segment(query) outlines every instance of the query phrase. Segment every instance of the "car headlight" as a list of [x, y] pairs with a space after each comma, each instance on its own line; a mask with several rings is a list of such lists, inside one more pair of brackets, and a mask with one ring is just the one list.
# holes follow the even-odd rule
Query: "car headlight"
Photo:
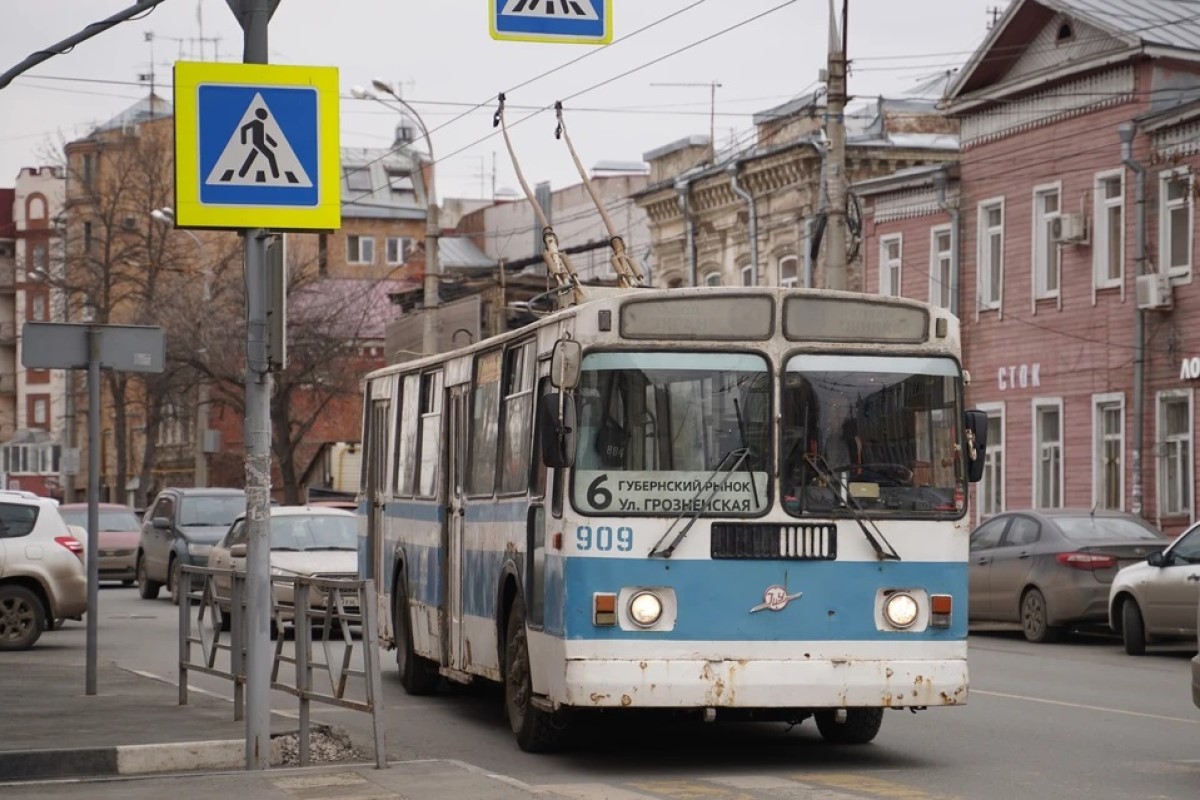
[[189, 543], [187, 547], [188, 554], [194, 557], [208, 557], [214, 546], [210, 544], [203, 544]]
[[628, 610], [630, 618], [635, 624], [644, 627], [650, 627], [657, 623], [663, 614], [663, 606], [661, 601], [654, 593], [647, 591], [636, 593], [629, 601]]
[[898, 628], [908, 628], [914, 624], [918, 615], [918, 605], [916, 601], [911, 595], [904, 593], [896, 593], [887, 598], [884, 604], [884, 615], [889, 623]]

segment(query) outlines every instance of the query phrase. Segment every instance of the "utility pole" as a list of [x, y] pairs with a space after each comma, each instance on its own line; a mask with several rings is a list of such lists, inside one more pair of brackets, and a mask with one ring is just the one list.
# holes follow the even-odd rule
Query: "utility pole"
[[[270, 515], [271, 439], [270, 401], [272, 384], [267, 348], [267, 251], [269, 231], [256, 228], [244, 231], [245, 268], [247, 307], [247, 362], [245, 376], [245, 419], [244, 423], [247, 550], [245, 631], [246, 635], [246, 731], [245, 752], [247, 769], [267, 769], [270, 758], [270, 705], [272, 654], [270, 639], [271, 603], [269, 564], [269, 519]], [[244, 63], [266, 64], [268, 60], [268, 27], [270, 18], [279, 0], [228, 0], [244, 32]]]
[[710, 163], [715, 163], [715, 102], [716, 90], [723, 87], [718, 81], [714, 80], [709, 82], [658, 83], [651, 83], [651, 86], [658, 87], [693, 88], [708, 88], [710, 92], [710, 152], [709, 159]]
[[830, 23], [829, 30], [828, 73], [826, 123], [826, 133], [829, 141], [826, 162], [826, 178], [828, 195], [824, 288], [846, 290], [848, 285], [847, 266], [847, 230], [846, 219], [847, 185], [844, 111], [847, 99], [846, 78], [845, 26], [849, 0], [843, 0], [843, 24], [840, 36], [833, 0], [829, 0]]

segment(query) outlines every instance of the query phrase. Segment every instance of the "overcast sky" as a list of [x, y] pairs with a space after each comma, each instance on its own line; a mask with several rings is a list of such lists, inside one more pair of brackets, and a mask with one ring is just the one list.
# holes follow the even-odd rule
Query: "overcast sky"
[[[566, 97], [571, 136], [587, 167], [601, 160], [639, 161], [645, 152], [688, 135], [709, 133], [709, 87], [655, 87], [655, 83], [721, 83], [716, 96], [717, 144], [747, 135], [753, 114], [812, 90], [825, 60], [829, 0], [613, 0], [615, 42], [609, 47], [493, 41], [489, 36], [487, 0], [282, 0], [270, 27], [270, 59], [272, 63], [330, 65], [340, 68], [343, 146], [387, 147], [397, 115], [377, 103], [350, 98], [351, 87], [381, 77], [394, 82], [431, 129], [442, 196], [491, 196], [493, 161], [499, 188], [517, 184], [502, 139], [492, 133], [496, 94], [508, 90], [510, 127], [530, 113], [515, 106], [544, 107]], [[146, 18], [123, 24], [40, 65], [0, 92], [0, 186], [11, 186], [20, 167], [38, 164], [46, 150], [77, 137], [145, 96], [150, 86], [137, 80], [153, 66], [158, 93], [171, 100], [171, 64], [177, 59], [238, 61], [242, 54], [241, 32], [225, 0], [167, 0]], [[985, 35], [991, 6], [1007, 6], [1006, 0], [850, 0], [849, 54], [854, 63], [849, 91], [858, 96], [902, 95], [930, 77], [962, 63]], [[131, 0], [5, 0], [0, 35], [0, 70], [132, 4]], [[552, 110], [513, 126], [512, 135], [528, 179], [565, 187], [578, 180], [565, 145], [555, 140]], [[721, 31], [761, 14], [766, 15], [727, 33]], [[482, 102], [484, 107], [455, 119]]]

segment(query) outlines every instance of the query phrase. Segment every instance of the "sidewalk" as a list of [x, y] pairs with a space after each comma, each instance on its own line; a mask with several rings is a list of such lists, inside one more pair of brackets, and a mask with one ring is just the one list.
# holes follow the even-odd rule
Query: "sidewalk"
[[[538, 794], [532, 789], [455, 761], [399, 761], [382, 771], [363, 761], [298, 769], [276, 767], [265, 772], [243, 772], [245, 723], [234, 721], [232, 703], [193, 690], [187, 706], [179, 706], [177, 686], [100, 662], [97, 675], [98, 695], [85, 695], [84, 672], [72, 647], [57, 648], [46, 640], [31, 651], [0, 654], [0, 797], [9, 798], [148, 798], [178, 800], [212, 800], [223, 795], [242, 800], [277, 799], [453, 798], [517, 800]], [[272, 736], [296, 732], [296, 721], [276, 716], [272, 720]], [[355, 742], [357, 750], [369, 754], [369, 743]]]

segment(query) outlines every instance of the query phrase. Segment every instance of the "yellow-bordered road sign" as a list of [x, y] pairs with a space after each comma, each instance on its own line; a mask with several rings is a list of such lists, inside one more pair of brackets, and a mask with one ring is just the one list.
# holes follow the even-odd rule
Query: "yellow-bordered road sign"
[[184, 228], [268, 228], [276, 230], [333, 230], [340, 227], [339, 120], [338, 73], [336, 68], [180, 61], [175, 64], [175, 106], [176, 224]]
[[489, 0], [490, 30], [492, 38], [500, 40], [593, 44], [601, 45], [610, 43], [613, 37], [612, 16], [612, 0]]

